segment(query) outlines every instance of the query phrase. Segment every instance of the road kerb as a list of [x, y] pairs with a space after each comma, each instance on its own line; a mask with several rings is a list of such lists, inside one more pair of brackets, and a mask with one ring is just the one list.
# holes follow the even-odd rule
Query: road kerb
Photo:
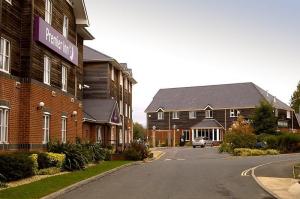
[[73, 190], [78, 188], [84, 185], [88, 184], [101, 178], [106, 176], [106, 175], [110, 174], [127, 167], [134, 165], [138, 165], [142, 162], [140, 161], [136, 162], [134, 162], [126, 164], [116, 168], [110, 170], [102, 173], [98, 175], [92, 177], [78, 182], [62, 189], [56, 192], [50, 194], [41, 198], [42, 199], [54, 199]]

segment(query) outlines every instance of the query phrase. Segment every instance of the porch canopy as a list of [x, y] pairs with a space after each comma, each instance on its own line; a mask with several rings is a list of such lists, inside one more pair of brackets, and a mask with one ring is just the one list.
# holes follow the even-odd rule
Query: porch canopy
[[203, 119], [202, 121], [198, 123], [191, 127], [192, 131], [192, 142], [195, 138], [200, 137], [207, 137], [211, 139], [213, 141], [221, 141], [221, 133], [222, 129], [224, 129], [222, 125], [217, 121], [214, 119]]

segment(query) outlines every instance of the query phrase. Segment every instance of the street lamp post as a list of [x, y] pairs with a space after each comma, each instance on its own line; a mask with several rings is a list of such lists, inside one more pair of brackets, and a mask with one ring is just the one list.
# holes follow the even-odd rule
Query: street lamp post
[[155, 134], [156, 126], [153, 126], [152, 129], [153, 130], [152, 133], [152, 146], [155, 147]]

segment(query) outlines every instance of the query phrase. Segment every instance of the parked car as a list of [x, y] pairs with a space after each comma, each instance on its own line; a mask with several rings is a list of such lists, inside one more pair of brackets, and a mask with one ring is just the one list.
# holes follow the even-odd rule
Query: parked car
[[209, 138], [205, 137], [197, 137], [197, 139], [196, 137], [192, 143], [194, 149], [195, 148], [198, 146], [200, 146], [202, 148], [208, 145], [212, 146], [213, 143]]

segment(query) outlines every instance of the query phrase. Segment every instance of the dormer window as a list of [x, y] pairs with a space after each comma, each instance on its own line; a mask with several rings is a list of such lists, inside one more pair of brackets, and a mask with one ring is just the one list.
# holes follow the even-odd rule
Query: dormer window
[[157, 116], [158, 120], [163, 120], [164, 118], [164, 112], [158, 112], [157, 114], [158, 118]]
[[190, 111], [189, 114], [189, 119], [195, 119], [196, 117], [196, 112], [194, 111]]
[[230, 117], [238, 117], [240, 115], [240, 111], [235, 109], [230, 109]]
[[172, 119], [179, 119], [179, 112], [172, 112]]
[[213, 110], [205, 110], [205, 118], [213, 118]]
[[50, 0], [45, 0], [45, 20], [47, 23], [51, 25], [52, 19], [52, 1]]

